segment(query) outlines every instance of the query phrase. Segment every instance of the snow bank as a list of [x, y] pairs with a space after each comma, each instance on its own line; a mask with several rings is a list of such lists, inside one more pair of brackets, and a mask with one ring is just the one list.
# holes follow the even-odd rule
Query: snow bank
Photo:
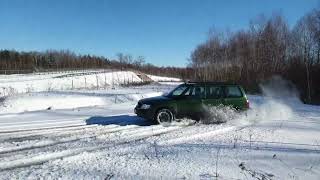
[[128, 106], [123, 103], [129, 103], [132, 110], [132, 106], [136, 104], [139, 99], [163, 95], [163, 92], [168, 92], [176, 86], [174, 85], [166, 85], [158, 84], [156, 85], [152, 84], [150, 85], [141, 86], [123, 87], [115, 87], [117, 88], [106, 87], [106, 89], [92, 89], [88, 90], [82, 89], [57, 91], [37, 92], [21, 94], [17, 94], [12, 96], [7, 96], [0, 99], [0, 114], [14, 113], [18, 113], [30, 111], [35, 111], [51, 109], [70, 109], [84, 107], [95, 107], [93, 106], [108, 107], [113, 106], [118, 104], [122, 106]]
[[0, 113], [17, 113], [21, 112], [41, 110], [50, 109], [67, 109], [79, 107], [106, 105], [107, 103], [105, 99], [100, 97], [95, 97], [76, 95], [54, 95], [49, 93], [47, 94], [32, 94], [16, 96], [7, 98], [3, 103], [3, 106], [0, 107]]
[[81, 89], [88, 89], [99, 88], [135, 82], [140, 82], [142, 81], [134, 72], [128, 71], [106, 72], [102, 71], [100, 72], [72, 73], [52, 74], [47, 74], [18, 75], [5, 75], [5, 77], [0, 76], [0, 96], [6, 96], [21, 93], [35, 92], [52, 91], [62, 90]]
[[147, 75], [149, 78], [156, 82], [181, 82], [182, 80], [178, 78], [166, 77], [151, 75]]
[[124, 103], [130, 103], [134, 104], [140, 99], [149, 97], [158, 96], [162, 94], [161, 92], [153, 92], [142, 94], [135, 93], [123, 94], [97, 94], [88, 92], [80, 93], [76, 93], [72, 92], [68, 93], [62, 92], [48, 92], [44, 93], [35, 93], [13, 96], [8, 97], [1, 103], [0, 108], [0, 114], [15, 113], [19, 113], [23, 112], [44, 110], [61, 109], [70, 109], [83, 107], [104, 106], [111, 106], [115, 104]]

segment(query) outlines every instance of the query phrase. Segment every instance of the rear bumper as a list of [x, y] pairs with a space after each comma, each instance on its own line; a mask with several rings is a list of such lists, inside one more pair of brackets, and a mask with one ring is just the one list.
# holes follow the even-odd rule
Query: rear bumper
[[138, 114], [136, 115], [145, 119], [152, 120], [154, 119], [154, 114], [152, 110], [150, 109], [141, 109], [136, 107], [134, 110], [135, 114]]

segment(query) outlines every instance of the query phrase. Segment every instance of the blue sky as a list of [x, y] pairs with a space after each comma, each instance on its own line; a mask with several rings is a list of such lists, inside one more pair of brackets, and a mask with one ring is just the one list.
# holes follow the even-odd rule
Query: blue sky
[[135, 56], [141, 55], [146, 57], [147, 62], [157, 65], [185, 66], [192, 50], [207, 38], [209, 29], [213, 27], [222, 30], [227, 28], [233, 31], [248, 27], [249, 21], [262, 14], [269, 15], [275, 12], [281, 12], [288, 21], [289, 25], [293, 26], [298, 19], [313, 8], [320, 6], [319, 0], [219, 0], [0, 0], [0, 49], [15, 49], [21, 51], [28, 51], [32, 50], [41, 51], [48, 49], [68, 49], [79, 54], [91, 54], [113, 58], [118, 52], [129, 53]]

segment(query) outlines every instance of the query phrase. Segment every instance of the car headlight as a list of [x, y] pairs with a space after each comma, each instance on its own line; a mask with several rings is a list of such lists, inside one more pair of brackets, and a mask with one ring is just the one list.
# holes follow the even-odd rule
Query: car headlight
[[147, 104], [142, 104], [141, 109], [148, 109], [152, 106]]

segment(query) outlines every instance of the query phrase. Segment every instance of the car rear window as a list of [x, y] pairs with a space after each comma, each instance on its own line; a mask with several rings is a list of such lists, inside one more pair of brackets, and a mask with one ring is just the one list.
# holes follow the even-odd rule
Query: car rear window
[[225, 94], [227, 98], [235, 98], [242, 97], [243, 95], [239, 87], [237, 86], [226, 86], [225, 89]]

